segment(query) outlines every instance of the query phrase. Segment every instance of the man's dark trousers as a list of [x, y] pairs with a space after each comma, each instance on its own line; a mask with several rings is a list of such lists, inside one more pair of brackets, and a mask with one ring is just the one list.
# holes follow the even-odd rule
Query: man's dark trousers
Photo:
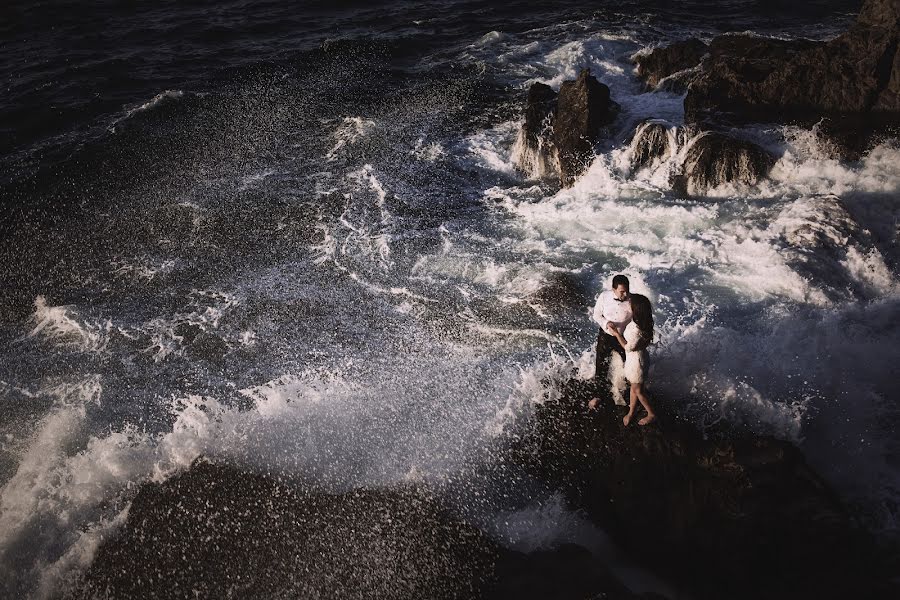
[[625, 357], [625, 352], [617, 338], [603, 331], [598, 334], [596, 350], [596, 363], [595, 380], [598, 385], [602, 386], [608, 383], [608, 371], [612, 351], [618, 352], [624, 363]]

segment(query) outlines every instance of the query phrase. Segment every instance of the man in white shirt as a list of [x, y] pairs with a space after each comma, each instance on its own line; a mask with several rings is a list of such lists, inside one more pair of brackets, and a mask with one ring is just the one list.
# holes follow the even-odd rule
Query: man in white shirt
[[[626, 276], [619, 274], [612, 279], [612, 289], [603, 291], [599, 296], [593, 311], [593, 318], [600, 326], [596, 349], [596, 364], [595, 378], [599, 386], [609, 380], [609, 368], [612, 352], [617, 352], [625, 361], [625, 352], [614, 335], [608, 331], [611, 327], [623, 333], [625, 328], [632, 319], [632, 313], [629, 295], [629, 281]], [[623, 390], [620, 381], [610, 381], [615, 402], [624, 406]], [[599, 403], [599, 399], [593, 398], [589, 404], [589, 408], [595, 408]]]

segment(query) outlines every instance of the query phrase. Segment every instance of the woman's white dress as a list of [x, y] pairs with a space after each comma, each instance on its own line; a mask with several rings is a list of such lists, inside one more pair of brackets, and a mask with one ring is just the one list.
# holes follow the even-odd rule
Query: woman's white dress
[[624, 348], [626, 356], [624, 367], [624, 374], [628, 381], [633, 384], [645, 382], [647, 372], [647, 351], [648, 341], [636, 324], [632, 321], [626, 327], [623, 333], [626, 344]]

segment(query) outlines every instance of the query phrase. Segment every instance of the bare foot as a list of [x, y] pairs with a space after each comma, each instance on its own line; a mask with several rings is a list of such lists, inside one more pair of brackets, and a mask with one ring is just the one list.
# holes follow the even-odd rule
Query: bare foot
[[624, 416], [623, 419], [623, 425], [628, 426], [633, 416], [633, 413], [630, 412]]
[[599, 398], [594, 398], [589, 401], [588, 406], [589, 410], [593, 410], [596, 409], [599, 404], [600, 400]]
[[639, 420], [639, 425], [646, 425], [651, 423], [656, 419], [655, 414], [651, 413]]

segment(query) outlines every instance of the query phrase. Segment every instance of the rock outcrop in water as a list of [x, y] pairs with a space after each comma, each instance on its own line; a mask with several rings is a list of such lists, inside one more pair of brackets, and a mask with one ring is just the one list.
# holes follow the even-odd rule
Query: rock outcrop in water
[[708, 48], [705, 43], [695, 38], [676, 42], [666, 47], [657, 48], [648, 53], [639, 55], [634, 58], [637, 68], [637, 74], [650, 88], [655, 88], [666, 78], [696, 66], [700, 63]]
[[775, 156], [754, 143], [715, 131], [701, 131], [691, 126], [674, 128], [670, 124], [660, 121], [649, 121], [638, 125], [631, 143], [631, 171], [635, 172], [643, 168], [650, 167], [667, 158], [679, 158], [681, 162], [676, 166], [673, 162], [670, 183], [677, 193], [687, 196], [699, 196], [714, 188], [724, 184], [754, 185], [767, 176], [776, 161]]
[[735, 183], [745, 185], [754, 185], [767, 175], [776, 162], [775, 157], [757, 145], [745, 140], [741, 140], [716, 132], [706, 132], [695, 138], [688, 147], [682, 166], [682, 173], [673, 180], [673, 187], [677, 193], [689, 196], [701, 195], [708, 190], [726, 183]]
[[594, 156], [593, 145], [600, 139], [603, 127], [611, 123], [615, 116], [615, 105], [611, 102], [609, 87], [597, 81], [586, 68], [575, 81], [566, 81], [561, 85], [557, 100], [557, 107], [553, 125], [553, 141], [558, 155], [560, 182], [564, 187], [572, 185], [577, 177], [589, 166]]
[[840, 143], [848, 157], [856, 157], [871, 135], [900, 125], [900, 0], [866, 0], [855, 24], [845, 33], [828, 42], [801, 40], [789, 41], [731, 34], [718, 37], [706, 47], [698, 40], [686, 40], [635, 58], [639, 74], [650, 86], [677, 72], [695, 68], [685, 80], [687, 91], [684, 103], [686, 121], [690, 123], [706, 122], [723, 118], [740, 122], [756, 121], [812, 123], [826, 118], [836, 141]]
[[359, 489], [341, 493], [313, 492], [297, 481], [253, 473], [200, 460], [187, 471], [161, 484], [145, 484], [131, 505], [124, 529], [102, 545], [89, 571], [66, 597], [71, 598], [159, 598], [182, 597], [219, 598], [461, 598], [572, 598], [601, 597], [619, 600], [636, 598], [583, 548], [573, 545], [526, 554], [505, 549], [476, 528], [451, 515], [428, 489], [412, 486], [389, 489]]
[[556, 170], [554, 152], [552, 141], [552, 123], [556, 108], [557, 93], [549, 86], [541, 83], [534, 83], [528, 90], [525, 113], [525, 121], [519, 134], [516, 151], [518, 167], [524, 172], [531, 177], [539, 178], [547, 176]]
[[517, 459], [537, 476], [550, 479], [569, 490], [572, 501], [649, 568], [667, 576], [696, 598], [810, 598], [891, 597], [890, 569], [880, 570], [869, 542], [825, 483], [811, 470], [796, 447], [773, 438], [736, 436], [708, 439], [689, 426], [677, 422], [660, 402], [660, 426], [622, 426], [622, 413], [609, 403], [600, 410], [589, 412], [585, 407], [594, 390], [587, 382], [570, 381], [561, 400], [549, 401], [536, 408], [531, 430], [518, 439]]
[[600, 82], [586, 69], [581, 72], [576, 80], [563, 82], [557, 95], [549, 86], [539, 83], [533, 84], [529, 90], [525, 112], [525, 121], [514, 151], [514, 159], [520, 169], [530, 176], [540, 177], [556, 171], [563, 187], [571, 186], [579, 175], [589, 166], [594, 155], [594, 145], [603, 137], [604, 127], [613, 122], [619, 106], [611, 100], [609, 88]]
[[651, 122], [641, 123], [636, 130], [632, 142], [631, 165], [632, 171], [637, 171], [668, 155], [672, 149], [667, 124], [662, 122]]

